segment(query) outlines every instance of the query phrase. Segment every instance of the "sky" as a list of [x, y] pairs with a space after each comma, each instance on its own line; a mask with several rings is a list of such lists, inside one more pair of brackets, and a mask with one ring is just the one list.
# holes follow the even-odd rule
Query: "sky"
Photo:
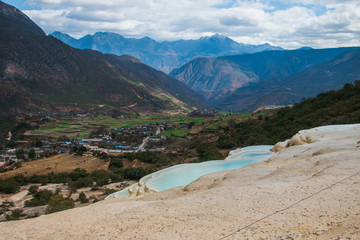
[[360, 46], [360, 0], [354, 0], [248, 0], [100, 0], [2, 0], [20, 9], [44, 30], [47, 34], [57, 31], [66, 33], [76, 38], [97, 32], [114, 32], [127, 37], [141, 38], [147, 36], [158, 41], [185, 39], [195, 39], [216, 34], [227, 36], [238, 42], [257, 45], [267, 43], [289, 49], [293, 49], [305, 46], [316, 48]]

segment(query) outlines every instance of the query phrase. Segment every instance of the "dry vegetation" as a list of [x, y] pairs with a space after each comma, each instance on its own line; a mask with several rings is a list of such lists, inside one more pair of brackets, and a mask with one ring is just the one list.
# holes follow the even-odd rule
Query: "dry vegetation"
[[103, 160], [98, 158], [91, 155], [87, 155], [81, 156], [70, 154], [60, 154], [50, 157], [28, 162], [23, 162], [21, 167], [13, 170], [2, 173], [0, 173], [0, 178], [5, 178], [21, 174], [25, 176], [30, 176], [34, 174], [42, 175], [47, 174], [52, 172], [56, 173], [65, 172], [70, 172], [77, 168], [86, 169], [89, 173], [98, 170], [107, 170], [109, 163]]

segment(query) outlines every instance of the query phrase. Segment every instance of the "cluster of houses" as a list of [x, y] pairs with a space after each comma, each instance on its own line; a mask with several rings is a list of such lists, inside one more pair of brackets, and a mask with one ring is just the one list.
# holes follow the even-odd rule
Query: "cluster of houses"
[[[23, 157], [20, 158], [23, 159], [27, 159], [28, 157], [28, 155], [31, 150], [32, 149], [35, 151], [35, 158], [39, 158], [52, 155], [55, 153], [54, 149], [50, 148], [41, 147], [41, 148], [21, 148]], [[14, 149], [8, 148], [1, 154], [0, 155], [0, 166], [6, 165], [8, 163], [14, 162], [18, 162], [19, 160], [17, 150], [19, 149], [13, 148]]]
[[[24, 158], [26, 159], [29, 151], [34, 149], [36, 153], [36, 158], [40, 158], [46, 156], [59, 153], [70, 153], [74, 147], [84, 146], [90, 154], [95, 151], [117, 154], [124, 153], [128, 153], [142, 151], [161, 151], [165, 150], [165, 145], [167, 137], [159, 134], [163, 131], [175, 129], [187, 129], [189, 125], [185, 123], [177, 124], [172, 124], [165, 122], [158, 124], [151, 124], [139, 125], [132, 128], [114, 128], [107, 134], [103, 134], [93, 138], [77, 140], [75, 139], [67, 141], [60, 141], [56, 140], [52, 141], [44, 140], [41, 141], [41, 147], [36, 148], [22, 148]], [[10, 162], [18, 162], [17, 149], [6, 149], [0, 156], [0, 166], [4, 165]]]
[[46, 112], [42, 111], [38, 112], [33, 112], [28, 114], [29, 117], [44, 118], [50, 118], [69, 117], [89, 117], [87, 116], [93, 117], [102, 115], [109, 116], [120, 119], [129, 117], [129, 115], [123, 112], [116, 112], [104, 109], [96, 109], [92, 110], [88, 110], [70, 111], [66, 111]]

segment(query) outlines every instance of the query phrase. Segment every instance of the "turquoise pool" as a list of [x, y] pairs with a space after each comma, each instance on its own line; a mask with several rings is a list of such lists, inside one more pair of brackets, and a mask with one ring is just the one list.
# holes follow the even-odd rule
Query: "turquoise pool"
[[184, 186], [194, 181], [204, 175], [220, 171], [238, 169], [250, 164], [266, 160], [273, 154], [270, 150], [273, 146], [267, 145], [262, 145], [260, 146], [253, 146], [231, 151], [225, 160], [216, 160], [199, 163], [180, 164], [155, 172], [144, 177], [137, 183], [121, 191], [111, 194], [106, 198], [123, 198], [135, 195], [138, 195], [150, 190], [155, 191], [163, 191], [180, 186]]

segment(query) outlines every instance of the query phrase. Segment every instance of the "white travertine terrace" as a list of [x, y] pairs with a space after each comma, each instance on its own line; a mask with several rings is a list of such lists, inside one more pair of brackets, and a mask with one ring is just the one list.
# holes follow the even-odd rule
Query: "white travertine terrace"
[[113, 198], [89, 206], [78, 208], [25, 220], [0, 223], [0, 239], [52, 239], [69, 240], [98, 239], [155, 239], [274, 239], [360, 239], [360, 124], [323, 127], [299, 132], [294, 138], [298, 139], [292, 144], [285, 144], [267, 160], [234, 170], [217, 172], [205, 175], [187, 185], [130, 199]]
[[195, 180], [203, 175], [219, 171], [237, 169], [256, 162], [264, 161], [272, 155], [269, 149], [273, 147], [269, 145], [262, 145], [258, 146], [252, 146], [234, 150], [230, 152], [228, 157], [224, 160], [216, 160], [199, 163], [181, 164], [164, 169], [148, 175], [140, 179], [139, 182], [113, 194], [109, 195], [106, 199], [115, 198], [131, 198], [143, 195], [147, 193], [156, 192], [170, 189], [175, 187], [184, 186]]

